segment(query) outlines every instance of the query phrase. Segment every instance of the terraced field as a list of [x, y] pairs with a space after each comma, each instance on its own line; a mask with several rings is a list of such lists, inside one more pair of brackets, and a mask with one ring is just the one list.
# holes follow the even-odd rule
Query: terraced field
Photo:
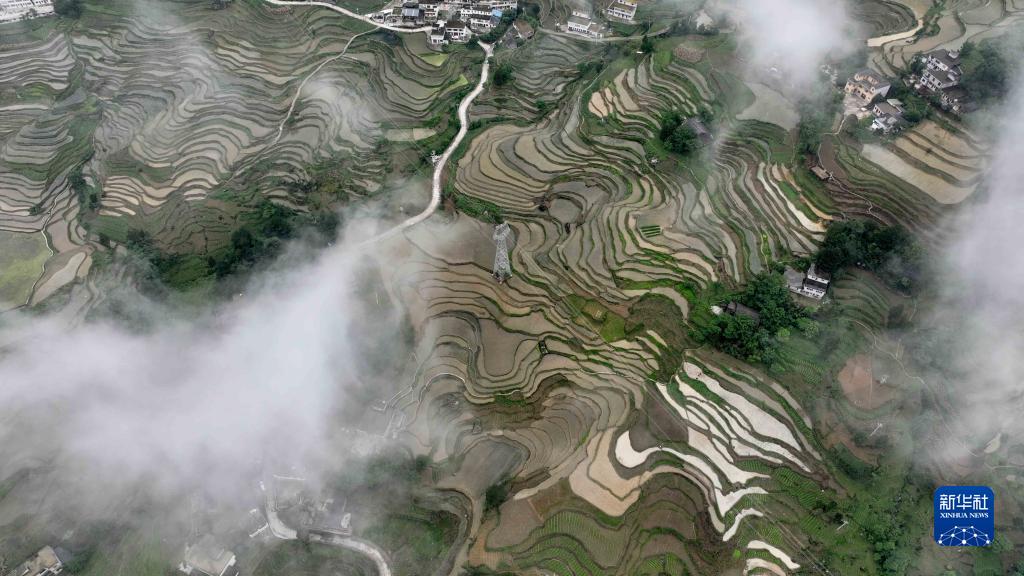
[[1024, 8], [1013, 0], [948, 0], [939, 7], [933, 8], [937, 3], [924, 0], [901, 0], [890, 2], [878, 2], [864, 3], [864, 7], [857, 10], [868, 16], [879, 36], [916, 28], [907, 13], [911, 12], [925, 27], [905, 38], [901, 33], [871, 44], [881, 47], [871, 53], [872, 66], [884, 74], [895, 75], [896, 71], [907, 67], [915, 55], [940, 48], [957, 49], [969, 40], [976, 42], [988, 38], [999, 36], [1024, 23]]
[[[449, 195], [473, 199], [504, 218], [513, 229], [512, 279], [497, 285], [491, 276], [490, 225], [455, 212], [449, 221], [437, 217], [405, 233], [410, 246], [394, 245], [386, 280], [417, 315], [414, 322], [427, 337], [420, 342], [414, 387], [390, 400], [405, 438], [446, 466], [438, 485], [475, 496], [474, 541], [462, 550], [461, 561], [493, 568], [568, 574], [642, 573], [662, 565], [678, 566], [694, 574], [715, 573], [731, 565], [749, 573], [782, 573], [813, 564], [805, 534], [825, 534], [831, 521], [807, 513], [827, 473], [808, 412], [778, 383], [716, 354], [686, 353], [685, 323], [696, 293], [716, 283], [736, 284], [791, 253], [812, 253], [833, 207], [796, 161], [791, 128], [739, 117], [756, 99], [723, 60], [692, 62], [675, 56], [672, 44], [662, 54], [618, 60], [596, 79], [576, 80], [568, 74], [515, 75], [515, 86], [495, 91], [512, 104], [501, 111], [531, 111], [530, 98], [558, 102], [553, 111], [531, 123], [495, 122], [478, 128], [451, 175]], [[717, 142], [684, 164], [645, 144], [656, 139], [661, 111], [674, 108], [689, 114], [712, 108], [720, 124]], [[489, 485], [511, 477], [513, 496], [494, 514], [483, 513], [481, 497]], [[563, 39], [541, 37], [521, 53], [542, 63], [542, 51], [563, 48]], [[473, 114], [499, 117], [485, 99]], [[560, 70], [573, 70], [575, 62], [561, 60]]]
[[[797, 150], [798, 109], [782, 91], [745, 76], [730, 36], [660, 38], [652, 55], [540, 32], [532, 41], [494, 56], [513, 67], [511, 82], [485, 90], [470, 109], [469, 132], [443, 175], [446, 210], [380, 240], [375, 257], [390, 301], [404, 303], [416, 340], [405, 382], [374, 405], [387, 421], [384, 435], [431, 459], [431, 484], [472, 504], [457, 514], [468, 526], [446, 565], [453, 574], [467, 564], [516, 573], [599, 574], [835, 573], [837, 565], [873, 573], [873, 552], [836, 506], [862, 485], [846, 480], [880, 458], [850, 439], [877, 417], [897, 410], [897, 394], [863, 408], [843, 398], [834, 378], [851, 357], [871, 343], [904, 301], [872, 276], [852, 274], [837, 279], [833, 294], [841, 312], [829, 327], [835, 345], [821, 352], [814, 335], [789, 335], [776, 366], [755, 367], [698, 344], [688, 332], [697, 314], [710, 315], [710, 295], [738, 286], [774, 264], [814, 252], [829, 220], [857, 215], [904, 226], [929, 239], [950, 205], [970, 195], [987, 163], [987, 147], [964, 131], [925, 122], [887, 148], [863, 148], [842, 136], [825, 136], [819, 156], [836, 178], [825, 185], [812, 177]], [[300, 186], [317, 166], [329, 165], [340, 177], [346, 202], [426, 204], [430, 152], [444, 150], [457, 128], [454, 105], [481, 74], [479, 47], [430, 52], [422, 37], [379, 32], [329, 10], [310, 7], [269, 8], [257, 0], [239, 0], [216, 12], [205, 2], [129, 2], [93, 3], [79, 24], [19, 37], [0, 52], [0, 138], [0, 242], [21, 244], [33, 263], [0, 283], [9, 300], [38, 302], [77, 278], [87, 278], [92, 261], [107, 243], [125, 244], [130, 229], [146, 229], [167, 253], [206, 255], [225, 245], [257, 198], [304, 212], [319, 208]], [[663, 112], [710, 116], [713, 139], [687, 158], [668, 153], [658, 137]], [[317, 551], [300, 563], [282, 546], [266, 553], [257, 571], [369, 570], [359, 559]], [[913, 15], [893, 1], [865, 3], [861, 17], [880, 35], [913, 26]], [[494, 281], [493, 220], [509, 223], [511, 278]], [[541, 2], [540, 21], [564, 19], [568, 4]], [[887, 44], [880, 51], [892, 66], [905, 53]], [[55, 253], [51, 258], [27, 238], [46, 239]], [[487, 495], [497, 485], [509, 489], [503, 503]]]
[[[455, 119], [447, 112], [466, 87], [465, 72], [478, 55], [458, 50], [441, 61], [428, 62], [422, 33], [409, 41], [318, 8], [271, 8], [256, 0], [239, 1], [220, 11], [203, 2], [121, 1], [92, 6], [75, 26], [54, 28], [42, 39], [12, 34], [0, 55], [0, 106], [4, 111], [0, 132], [1, 229], [22, 232], [44, 231], [56, 252], [38, 286], [35, 302], [68, 282], [85, 277], [100, 237], [123, 242], [129, 229], [146, 229], [167, 253], [219, 250], [249, 208], [253, 194], [302, 211], [316, 208], [293, 189], [309, 167], [333, 158], [344, 172], [347, 198], [369, 198], [398, 181], [382, 149], [390, 147], [424, 156], [416, 140], [444, 134]], [[419, 130], [415, 140], [402, 132]]]

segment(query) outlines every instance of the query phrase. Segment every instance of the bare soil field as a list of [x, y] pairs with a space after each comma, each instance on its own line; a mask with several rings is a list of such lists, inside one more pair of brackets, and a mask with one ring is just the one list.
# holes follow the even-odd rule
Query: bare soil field
[[704, 57], [705, 53], [705, 49], [688, 46], [685, 44], [681, 44], [673, 50], [673, 54], [685, 62], [694, 63], [700, 62]]
[[891, 387], [883, 385], [876, 381], [873, 370], [873, 362], [869, 355], [861, 354], [851, 358], [839, 373], [838, 378], [845, 396], [855, 407], [865, 410], [875, 410], [891, 400], [893, 396]]

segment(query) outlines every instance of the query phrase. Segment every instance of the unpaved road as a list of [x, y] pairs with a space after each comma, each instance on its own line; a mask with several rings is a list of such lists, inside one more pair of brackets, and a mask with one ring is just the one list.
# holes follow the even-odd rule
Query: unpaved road
[[315, 1], [271, 0], [264, 0], [272, 5], [291, 6], [316, 6], [330, 9], [352, 18], [357, 19], [379, 28], [401, 33], [424, 32], [429, 32], [432, 26], [425, 26], [417, 28], [409, 28], [390, 25], [377, 22], [368, 17], [330, 3]]
[[[435, 164], [432, 179], [431, 201], [422, 212], [379, 234], [362, 243], [366, 245], [396, 234], [429, 218], [440, 204], [443, 172], [445, 167], [456, 149], [468, 133], [469, 126], [468, 111], [474, 100], [482, 93], [488, 77], [493, 45], [478, 43], [486, 54], [477, 86], [459, 103], [458, 114], [460, 125], [458, 133]], [[376, 566], [379, 576], [392, 576], [391, 571], [383, 551], [371, 542], [351, 537], [311, 535], [310, 540], [359, 552], [371, 559]], [[286, 0], [266, 0], [269, 4], [291, 6], [317, 6], [330, 9], [349, 17], [363, 21], [375, 27], [402, 33], [426, 32], [430, 30], [429, 26], [413, 29], [392, 26], [376, 22], [367, 17], [335, 5], [322, 2], [302, 2]], [[271, 490], [261, 483], [265, 493], [265, 509], [271, 532], [278, 538], [288, 540], [297, 539], [297, 531], [285, 524], [277, 515], [276, 503]], [[290, 115], [306, 81], [327, 63], [343, 56], [354, 39], [361, 34], [356, 34], [346, 45], [340, 54], [320, 64], [300, 85], [289, 111]], [[280, 138], [284, 125], [283, 121], [276, 137]]]
[[480, 78], [475, 88], [463, 99], [458, 108], [458, 116], [460, 124], [459, 131], [434, 166], [432, 182], [431, 200], [427, 207], [418, 214], [407, 219], [401, 223], [363, 242], [361, 247], [392, 236], [427, 219], [439, 206], [441, 198], [443, 171], [455, 150], [466, 136], [469, 128], [468, 113], [469, 108], [474, 100], [484, 89], [489, 73], [490, 59], [493, 53], [493, 45], [478, 43], [485, 53], [485, 58], [482, 68]]

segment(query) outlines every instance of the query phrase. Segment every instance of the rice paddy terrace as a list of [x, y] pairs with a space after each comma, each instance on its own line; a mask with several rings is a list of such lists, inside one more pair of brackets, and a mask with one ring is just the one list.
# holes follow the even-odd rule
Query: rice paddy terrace
[[73, 26], [52, 23], [5, 36], [0, 68], [3, 119], [0, 128], [0, 185], [3, 201], [0, 229], [20, 233], [45, 233], [55, 254], [38, 280], [31, 300], [36, 303], [70, 280], [86, 277], [99, 234], [121, 243], [132, 228], [147, 230], [167, 253], [217, 251], [252, 206], [251, 190], [260, 189], [260, 196], [300, 210], [315, 210], [318, 200], [335, 203], [339, 198], [312, 199], [296, 194], [294, 183], [305, 177], [310, 167], [336, 157], [348, 200], [368, 199], [400, 181], [391, 164], [430, 154], [428, 138], [454, 129], [454, 116], [447, 113], [468, 84], [465, 75], [480, 56], [463, 50], [431, 61], [422, 33], [407, 41], [322, 9], [272, 8], [255, 1], [235, 2], [226, 10], [214, 10], [203, 2], [123, 2], [98, 4]]
[[[652, 54], [540, 32], [532, 41], [494, 56], [514, 69], [509, 83], [488, 87], [469, 110], [469, 134], [453, 155], [445, 175], [446, 210], [381, 242], [381, 274], [392, 301], [405, 303], [417, 336], [412, 381], [384, 403], [389, 435], [432, 460], [431, 485], [471, 502], [466, 527], [445, 567], [455, 574], [466, 565], [519, 574], [882, 574], [861, 528], [879, 511], [846, 504], [870, 492], [873, 471], [906, 470], [908, 449], [898, 415], [914, 409], [913, 383], [882, 333], [911, 303], [870, 275], [852, 272], [836, 279], [833, 295], [844, 313], [827, 336], [793, 335], [770, 373], [696, 343], [689, 329], [707, 318], [715, 291], [736, 287], [775, 262], [814, 252], [831, 219], [859, 215], [904, 226], [927, 238], [950, 207], [971, 196], [987, 164], [988, 147], [963, 128], [925, 121], [891, 146], [861, 147], [839, 136], [825, 136], [819, 156], [836, 180], [825, 185], [813, 178], [796, 149], [798, 111], [779, 87], [746, 78], [731, 35], [663, 37]], [[340, 198], [311, 198], [296, 184], [326, 162], [344, 175], [344, 202], [376, 201], [401, 192], [426, 205], [429, 152], [442, 150], [458, 127], [454, 107], [479, 77], [480, 49], [429, 52], [422, 34], [395, 36], [321, 8], [271, 8], [255, 0], [238, 1], [217, 12], [201, 1], [93, 3], [76, 26], [50, 24], [6, 38], [0, 58], [0, 242], [23, 253], [17, 273], [0, 281], [0, 296], [18, 304], [39, 300], [88, 273], [104, 237], [121, 244], [129, 229], [144, 228], [169, 252], [212, 252], [225, 243], [258, 198], [304, 211], [338, 203]], [[657, 139], [662, 111], [714, 115], [715, 140], [687, 160], [669, 153]], [[878, 35], [899, 34], [925, 16], [925, 5], [865, 2], [857, 15]], [[492, 222], [509, 222], [512, 277], [502, 284], [493, 280]], [[863, 393], [862, 375], [870, 366], [893, 373], [888, 389]], [[876, 66], [902, 65], [904, 52], [887, 43], [872, 55]], [[882, 418], [894, 452], [863, 441]], [[542, 21], [566, 13], [565, 4], [542, 3]], [[1013, 19], [1016, 8], [1007, 0], [996, 19]], [[508, 488], [506, 501], [489, 501], [494, 486]]]
[[[422, 334], [416, 385], [390, 402], [409, 441], [439, 462], [438, 486], [475, 496], [473, 527], [460, 559], [469, 564], [520, 573], [597, 574], [721, 573], [770, 574], [825, 571], [845, 561], [871, 574], [864, 540], [842, 532], [843, 517], [825, 511], [849, 488], [834, 479], [836, 454], [850, 455], [848, 435], [869, 425], [868, 415], [839, 430], [835, 422], [849, 417], [848, 400], [824, 388], [850, 355], [882, 329], [902, 298], [876, 283], [854, 276], [840, 282], [837, 297], [850, 311], [841, 345], [814, 360], [810, 342], [796, 343], [785, 352], [786, 387], [760, 371], [696, 345], [684, 328], [695, 309], [708, 314], [702, 295], [714, 285], [736, 285], [782, 257], [812, 252], [829, 219], [858, 207], [851, 198], [880, 198], [864, 212], [923, 229], [940, 213], [941, 204], [895, 175], [867, 165], [862, 183], [840, 178], [849, 196], [835, 194], [812, 179], [795, 154], [792, 115], [773, 106], [756, 107], [758, 98], [781, 99], [769, 86], [756, 92], [741, 82], [729, 38], [666, 39], [654, 55], [618, 57], [598, 76], [565, 81], [567, 71], [592, 54], [591, 45], [542, 36], [513, 57], [513, 82], [479, 102], [473, 112], [495, 120], [479, 127], [451, 173], [448, 194], [465, 209], [406, 232], [410, 245], [393, 248], [404, 264], [389, 272], [396, 298], [409, 303]], [[656, 143], [661, 111], [673, 108], [692, 114], [709, 107], [720, 121], [721, 136], [699, 158], [683, 163], [669, 156]], [[468, 212], [483, 220], [504, 219], [513, 227], [512, 279], [498, 285], [491, 276], [490, 225], [466, 217]], [[511, 497], [494, 513], [483, 508], [486, 488], [504, 481], [511, 485]], [[532, 103], [538, 98], [558, 105], [542, 112]], [[543, 58], [544, 50], [557, 50], [562, 58]]]

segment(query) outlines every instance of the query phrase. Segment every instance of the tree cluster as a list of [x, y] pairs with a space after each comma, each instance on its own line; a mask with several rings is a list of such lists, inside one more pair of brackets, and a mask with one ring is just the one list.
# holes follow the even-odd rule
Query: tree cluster
[[646, 54], [651, 53], [655, 51], [655, 44], [654, 39], [649, 36], [650, 35], [645, 34], [641, 41], [640, 47], [640, 51]]
[[832, 222], [827, 231], [824, 242], [815, 257], [818, 270], [829, 273], [835, 273], [845, 268], [855, 266], [875, 273], [892, 287], [910, 293], [918, 288], [923, 279], [923, 255], [920, 247], [906, 230], [897, 226], [883, 226], [873, 221], [861, 220]]
[[690, 126], [686, 124], [685, 119], [679, 111], [673, 110], [663, 114], [659, 134], [659, 138], [667, 149], [678, 154], [687, 155], [699, 148], [698, 134]]
[[977, 45], [972, 42], [965, 43], [960, 51], [961, 65], [963, 71], [962, 86], [976, 103], [983, 104], [1004, 98], [1009, 90], [1010, 63], [1004, 54], [1002, 47], [990, 41]]
[[284, 240], [293, 237], [294, 227], [292, 221], [293, 212], [289, 210], [268, 202], [263, 207], [259, 222], [252, 226], [244, 226], [232, 232], [229, 248], [219, 259], [210, 256], [207, 263], [219, 279], [238, 271], [251, 268], [258, 262], [277, 255], [280, 251]]
[[[894, 82], [888, 97], [900, 100], [903, 104], [903, 119], [911, 125], [915, 125], [931, 116], [933, 109], [927, 100], [901, 82], [898, 81]], [[911, 72], [922, 62], [919, 60], [915, 60], [911, 68]]]
[[710, 324], [702, 328], [697, 335], [698, 339], [708, 342], [726, 353], [753, 363], [762, 363], [770, 367], [778, 361], [778, 342], [788, 338], [791, 329], [799, 327], [807, 313], [793, 301], [784, 278], [779, 273], [765, 272], [753, 277], [741, 293], [735, 296], [735, 300], [755, 310], [759, 315], [758, 320], [739, 314], [734, 315], [723, 313], [714, 317]]
[[506, 61], [501, 63], [496, 67], [493, 78], [493, 81], [496, 86], [502, 86], [508, 83], [512, 80], [513, 71], [512, 64]]
[[54, 12], [63, 17], [74, 19], [79, 19], [83, 12], [82, 0], [54, 0]]
[[83, 173], [83, 166], [79, 165], [69, 175], [68, 180], [80, 203], [83, 207], [94, 211], [98, 209], [100, 204], [100, 197], [98, 193], [90, 188], [85, 179]]
[[511, 491], [511, 480], [507, 477], [500, 480], [496, 483], [488, 487], [485, 492], [484, 505], [485, 511], [497, 510], [499, 506], [508, 499]]

